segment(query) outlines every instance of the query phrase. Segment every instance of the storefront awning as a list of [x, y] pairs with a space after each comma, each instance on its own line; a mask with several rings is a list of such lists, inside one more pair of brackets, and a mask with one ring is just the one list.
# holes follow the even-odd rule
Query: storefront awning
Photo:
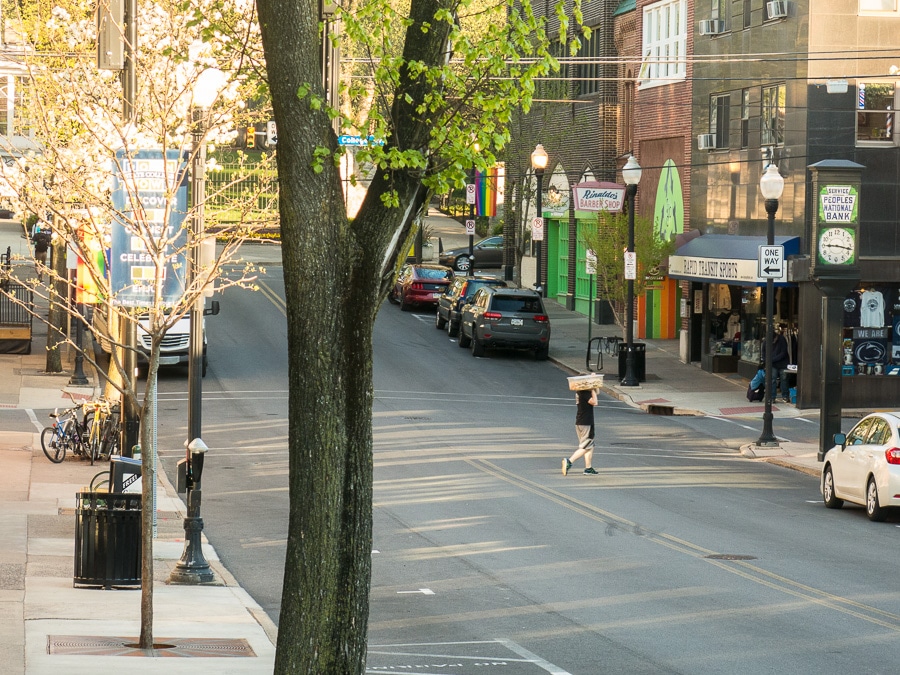
[[[754, 285], [765, 284], [767, 280], [758, 276], [758, 263], [759, 247], [767, 244], [766, 236], [713, 235], [709, 234], [695, 237], [677, 249], [675, 254], [668, 258], [668, 277], [710, 283], [718, 283], [742, 285]], [[784, 257], [800, 254], [800, 237], [775, 236], [775, 245], [784, 245]], [[777, 281], [778, 286], [788, 285]]]

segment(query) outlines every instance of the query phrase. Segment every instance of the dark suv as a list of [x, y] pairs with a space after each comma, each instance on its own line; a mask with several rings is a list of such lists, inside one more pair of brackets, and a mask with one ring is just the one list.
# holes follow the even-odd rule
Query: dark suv
[[467, 300], [473, 296], [480, 288], [488, 286], [501, 287], [508, 286], [504, 281], [493, 277], [479, 277], [456, 277], [450, 286], [439, 298], [435, 318], [435, 327], [440, 330], [446, 327], [448, 336], [455, 337], [458, 333], [460, 314], [462, 308]]
[[473, 356], [483, 356], [486, 348], [533, 349], [538, 360], [549, 358], [550, 322], [539, 294], [534, 290], [485, 287], [478, 290], [461, 311], [458, 345], [463, 348], [471, 346]]

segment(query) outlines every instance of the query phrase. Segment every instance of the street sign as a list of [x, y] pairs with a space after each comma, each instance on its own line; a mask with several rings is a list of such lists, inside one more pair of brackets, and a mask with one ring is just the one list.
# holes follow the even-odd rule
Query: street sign
[[759, 246], [758, 261], [758, 277], [764, 279], [783, 279], [784, 275], [784, 246], [778, 245], [769, 246], [763, 245]]
[[544, 217], [534, 217], [532, 224], [532, 241], [543, 241], [544, 237]]
[[268, 121], [266, 129], [266, 142], [267, 146], [273, 146], [277, 144], [277, 129], [275, 121]]
[[474, 235], [476, 232], [476, 223], [474, 219], [468, 219], [465, 221], [466, 233], [468, 235]]
[[466, 204], [476, 204], [476, 186], [474, 183], [466, 184]]
[[587, 275], [595, 275], [597, 272], [597, 257], [594, 251], [590, 249], [586, 249], [586, 256], [585, 267]]
[[625, 280], [635, 280], [637, 277], [637, 260], [636, 253], [634, 252], [625, 251]]

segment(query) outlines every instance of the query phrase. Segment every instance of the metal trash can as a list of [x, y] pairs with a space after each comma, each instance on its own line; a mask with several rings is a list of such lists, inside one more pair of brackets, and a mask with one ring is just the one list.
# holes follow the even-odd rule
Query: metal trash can
[[74, 586], [135, 587], [141, 585], [141, 494], [97, 492], [77, 492], [75, 546]]
[[[633, 342], [633, 367], [635, 376], [638, 382], [642, 382], [646, 380], [646, 344]], [[626, 369], [627, 346], [624, 341], [617, 343], [618, 355], [618, 375], [620, 381], [625, 377]]]

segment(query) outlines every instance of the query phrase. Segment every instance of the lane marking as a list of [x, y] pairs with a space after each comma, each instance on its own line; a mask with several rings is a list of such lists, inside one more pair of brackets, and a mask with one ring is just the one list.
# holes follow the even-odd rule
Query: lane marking
[[435, 592], [430, 589], [422, 588], [417, 590], [397, 591], [397, 594], [414, 594], [431, 595], [435, 595]]

